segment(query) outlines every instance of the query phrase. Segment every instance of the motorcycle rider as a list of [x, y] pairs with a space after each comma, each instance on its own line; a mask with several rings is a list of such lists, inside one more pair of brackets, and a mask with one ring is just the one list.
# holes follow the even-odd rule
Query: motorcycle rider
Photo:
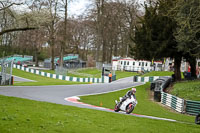
[[136, 99], [135, 92], [136, 94], [136, 88], [131, 88], [133, 89], [129, 90], [119, 103], [119, 108], [123, 102], [128, 98], [131, 98], [131, 96], [135, 97], [133, 98]]

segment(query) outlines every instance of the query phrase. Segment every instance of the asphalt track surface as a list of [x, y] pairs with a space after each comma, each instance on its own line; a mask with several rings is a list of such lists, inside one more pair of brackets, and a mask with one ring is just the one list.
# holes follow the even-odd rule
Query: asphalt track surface
[[36, 82], [36, 81], [24, 78], [12, 75], [14, 76], [14, 81], [23, 82]]
[[[142, 83], [134, 83], [132, 77], [128, 77], [128, 78], [121, 79], [117, 81], [115, 81], [111, 83], [99, 83], [93, 84], [73, 85], [66, 85], [46, 86], [1, 86], [0, 89], [0, 95], [10, 96], [22, 98], [39, 101], [43, 101], [53, 103], [67, 105], [74, 106], [82, 108], [87, 108], [105, 111], [111, 112], [115, 112], [111, 109], [108, 109], [91, 105], [82, 103], [77, 101], [77, 96], [91, 95], [98, 94], [106, 93], [120, 90], [144, 84]], [[143, 117], [153, 119], [164, 120], [178, 122], [175, 120], [171, 119], [161, 118], [136, 114], [130, 114], [137, 117]], [[121, 112], [119, 113], [126, 114], [122, 112]], [[113, 99], [113, 103], [114, 101], [116, 99]], [[74, 97], [76, 98], [74, 100], [73, 97]], [[72, 100], [68, 100], [71, 99], [71, 98], [72, 97]]]
[[127, 78], [110, 83], [99, 83], [93, 84], [73, 85], [66, 85], [46, 86], [1, 86], [0, 89], [0, 95], [10, 96], [17, 97], [34, 100], [40, 101], [44, 101], [54, 103], [66, 105], [71, 105], [73, 106], [84, 107], [67, 101], [66, 102], [65, 98], [74, 96], [89, 95], [103, 93], [129, 88], [129, 87], [141, 85], [143, 83], [133, 83], [132, 81], [132, 77], [128, 77], [130, 78]]

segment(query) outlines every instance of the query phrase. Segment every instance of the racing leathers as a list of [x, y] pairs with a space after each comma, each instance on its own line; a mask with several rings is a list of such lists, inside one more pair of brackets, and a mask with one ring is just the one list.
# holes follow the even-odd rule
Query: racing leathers
[[133, 90], [129, 90], [126, 94], [122, 99], [119, 104], [119, 108], [123, 102], [128, 98], [131, 98], [132, 95], [134, 98], [135, 100], [136, 98], [135, 94], [133, 94]]

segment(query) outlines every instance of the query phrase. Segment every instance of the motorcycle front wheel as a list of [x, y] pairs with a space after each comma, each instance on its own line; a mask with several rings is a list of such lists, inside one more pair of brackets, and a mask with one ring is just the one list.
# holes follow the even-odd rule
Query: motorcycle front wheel
[[131, 103], [127, 105], [126, 109], [126, 113], [129, 114], [134, 110], [134, 107], [132, 103]]
[[118, 106], [118, 104], [116, 104], [114, 110], [115, 112], [119, 112], [120, 110]]

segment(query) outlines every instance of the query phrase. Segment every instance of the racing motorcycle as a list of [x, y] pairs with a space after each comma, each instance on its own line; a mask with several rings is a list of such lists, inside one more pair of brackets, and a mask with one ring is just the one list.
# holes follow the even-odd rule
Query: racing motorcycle
[[[128, 114], [130, 114], [134, 109], [137, 103], [137, 101], [132, 95], [131, 97], [126, 99], [121, 105], [122, 106], [118, 105], [121, 103], [116, 100], [115, 101], [116, 104], [114, 110], [116, 112], [123, 111], [127, 113]], [[121, 102], [122, 98], [122, 97], [119, 98]]]

